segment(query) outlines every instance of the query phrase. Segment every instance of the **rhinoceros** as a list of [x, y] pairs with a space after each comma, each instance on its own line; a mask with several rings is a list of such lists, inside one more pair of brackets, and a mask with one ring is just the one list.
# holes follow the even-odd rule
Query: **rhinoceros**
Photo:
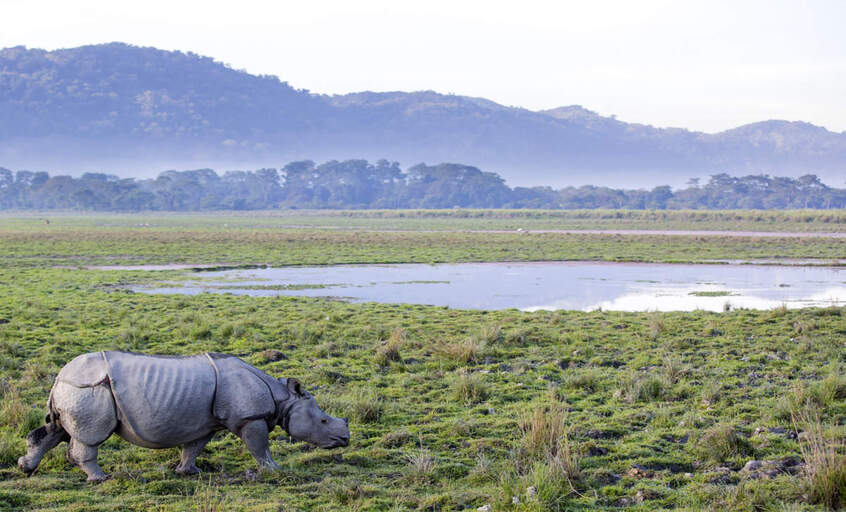
[[197, 474], [196, 458], [217, 432], [226, 429], [239, 436], [262, 469], [278, 470], [269, 450], [268, 434], [278, 425], [285, 429], [291, 438], [311, 443], [325, 449], [349, 445], [348, 419], [331, 417], [321, 410], [314, 399], [295, 378], [274, 378], [234, 356], [214, 353], [180, 357], [147, 355], [116, 351], [103, 351], [79, 355], [64, 366], [56, 377], [48, 399], [46, 425], [33, 430], [27, 436], [27, 453], [18, 460], [19, 468], [28, 475], [35, 471], [44, 455], [62, 441], [68, 441], [68, 460], [86, 472], [89, 481], [101, 481], [108, 477], [97, 463], [98, 448], [113, 432], [133, 444], [150, 448], [182, 447], [181, 459], [175, 471], [182, 474]]

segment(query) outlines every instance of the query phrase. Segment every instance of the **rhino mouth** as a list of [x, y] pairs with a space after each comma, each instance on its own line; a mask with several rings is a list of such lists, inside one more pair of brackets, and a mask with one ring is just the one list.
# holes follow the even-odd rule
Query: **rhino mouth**
[[345, 447], [349, 445], [349, 437], [335, 436], [331, 438], [329, 442], [321, 446], [322, 448], [327, 449], [335, 448], [340, 447]]

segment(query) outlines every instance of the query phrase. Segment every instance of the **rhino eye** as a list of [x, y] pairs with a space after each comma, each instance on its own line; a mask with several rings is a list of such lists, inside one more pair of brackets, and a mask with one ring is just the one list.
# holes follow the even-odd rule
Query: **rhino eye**
[[326, 422], [327, 424], [327, 420], [325, 418], [321, 420], [321, 423], [325, 424]]

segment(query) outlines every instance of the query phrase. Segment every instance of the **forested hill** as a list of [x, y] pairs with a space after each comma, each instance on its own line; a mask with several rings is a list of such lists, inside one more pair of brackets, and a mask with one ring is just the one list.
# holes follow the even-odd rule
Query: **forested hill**
[[250, 210], [288, 208], [325, 208], [348, 209], [381, 208], [532, 208], [565, 209], [622, 208], [635, 209], [759, 209], [846, 208], [846, 189], [829, 188], [812, 174], [796, 179], [758, 175], [735, 177], [724, 174], [713, 175], [703, 187], [694, 181], [689, 188], [673, 191], [668, 185], [650, 189], [626, 190], [595, 186], [569, 187], [557, 190], [549, 187], [508, 187], [498, 175], [468, 166], [448, 163], [431, 166], [420, 164], [403, 171], [396, 162], [349, 160], [328, 162], [318, 165], [311, 161], [295, 161], [280, 169], [266, 168], [253, 171], [228, 171], [221, 175], [209, 169], [164, 172], [154, 179], [133, 179], [89, 172], [78, 178], [62, 175], [50, 176], [47, 172], [11, 171], [0, 167], [0, 210], [53, 209], [99, 211], [156, 211]]
[[611, 184], [615, 186], [680, 185], [690, 176], [718, 173], [790, 175], [816, 174], [831, 184], [840, 185], [846, 165], [846, 135], [801, 122], [765, 121], [714, 134], [626, 123], [574, 105], [540, 112], [500, 105], [484, 99], [427, 92], [358, 93], [339, 96], [320, 95], [293, 88], [276, 77], [252, 75], [199, 55], [115, 43], [52, 51], [16, 47], [0, 50], [0, 161], [15, 168], [60, 168], [72, 173], [94, 168], [122, 169], [137, 175], [151, 168], [231, 167], [254, 168], [305, 158], [330, 159], [354, 155], [371, 159], [384, 157], [407, 163], [430, 161], [472, 162], [496, 171], [513, 185]]

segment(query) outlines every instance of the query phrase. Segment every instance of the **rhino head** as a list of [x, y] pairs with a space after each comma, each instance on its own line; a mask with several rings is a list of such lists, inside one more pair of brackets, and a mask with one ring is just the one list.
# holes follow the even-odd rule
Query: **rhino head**
[[278, 380], [286, 386], [294, 401], [288, 408], [287, 414], [280, 420], [280, 424], [292, 438], [313, 444], [323, 448], [331, 448], [348, 446], [350, 437], [347, 418], [336, 418], [325, 413], [318, 405], [313, 396], [303, 389], [296, 379], [291, 378]]

